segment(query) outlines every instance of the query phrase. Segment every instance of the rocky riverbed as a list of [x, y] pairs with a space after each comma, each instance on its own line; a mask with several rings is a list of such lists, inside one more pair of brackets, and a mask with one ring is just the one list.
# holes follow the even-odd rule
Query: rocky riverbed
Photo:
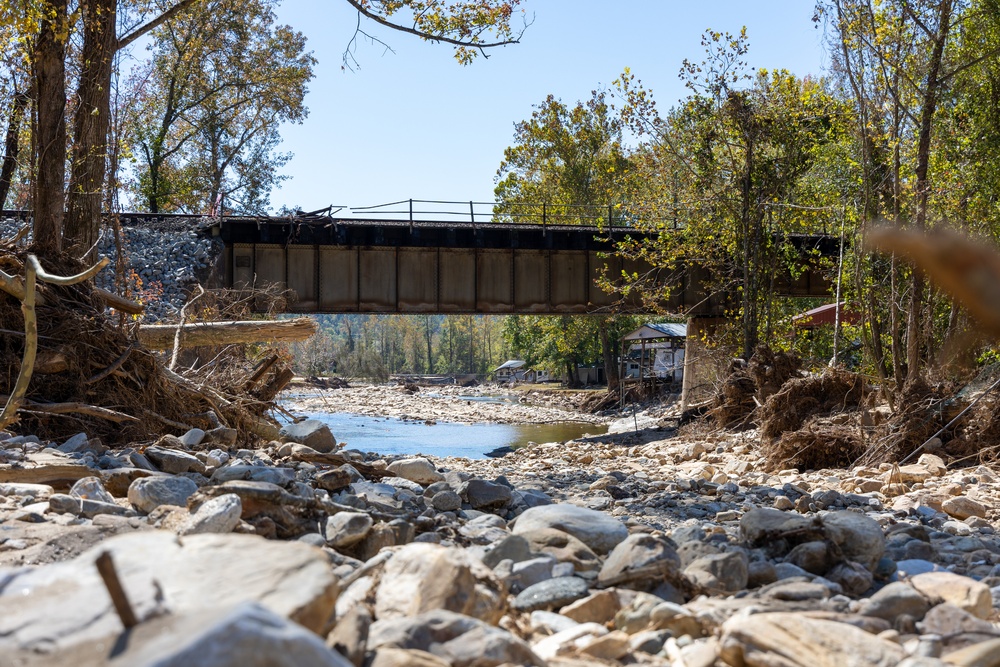
[[[421, 421], [444, 421], [460, 423], [539, 424], [567, 421], [606, 425], [612, 417], [578, 412], [575, 407], [591, 392], [533, 391], [511, 393], [507, 388], [492, 386], [467, 387], [447, 386], [418, 388], [413, 385], [361, 385], [330, 391], [309, 391], [306, 386], [289, 393], [287, 401], [292, 410], [300, 413], [335, 412]], [[482, 398], [498, 398], [487, 403]]]
[[[618, 665], [700, 666], [1000, 666], [1000, 539], [997, 535], [1000, 470], [982, 464], [956, 469], [929, 453], [907, 466], [814, 471], [768, 470], [758, 452], [758, 435], [693, 431], [677, 438], [652, 409], [628, 420], [641, 428], [584, 441], [536, 445], [494, 460], [403, 458], [393, 460], [341, 449], [324, 425], [310, 420], [284, 428], [281, 439], [253, 449], [238, 449], [226, 431], [195, 431], [113, 451], [83, 434], [60, 444], [9, 433], [0, 445], [0, 665], [367, 665], [371, 666]], [[110, 553], [128, 610], [118, 611], [95, 562]], [[387, 412], [396, 409], [394, 390], [382, 391]]]

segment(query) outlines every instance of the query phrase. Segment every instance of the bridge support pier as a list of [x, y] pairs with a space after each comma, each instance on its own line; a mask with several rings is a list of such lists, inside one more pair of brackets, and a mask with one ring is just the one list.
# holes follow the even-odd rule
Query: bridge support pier
[[682, 382], [681, 405], [682, 412], [687, 410], [691, 405], [699, 403], [712, 397], [722, 367], [721, 350], [709, 348], [707, 342], [726, 319], [715, 317], [689, 317], [687, 321], [687, 330], [685, 344], [684, 369]]

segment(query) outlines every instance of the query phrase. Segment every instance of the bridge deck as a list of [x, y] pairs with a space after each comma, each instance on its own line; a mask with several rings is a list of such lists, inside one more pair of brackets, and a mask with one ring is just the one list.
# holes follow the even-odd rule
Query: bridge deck
[[[628, 235], [645, 236], [641, 231], [621, 227], [605, 230], [594, 227], [513, 224], [337, 219], [300, 223], [288, 220], [239, 220], [224, 220], [218, 232], [226, 245], [226, 276], [230, 287], [276, 285], [293, 290], [298, 298], [289, 308], [295, 312], [502, 313], [562, 314], [604, 312], [642, 312], [647, 309], [636, 299], [620, 303], [594, 282], [603, 271], [618, 277], [623, 272], [645, 274], [652, 268], [640, 262], [625, 261], [612, 254], [614, 242]], [[664, 282], [671, 282], [671, 300], [663, 307], [673, 311], [717, 317], [725, 308], [726, 296], [706, 293], [707, 276], [697, 267], [689, 267], [678, 276], [661, 275]], [[830, 284], [817, 270], [806, 270], [794, 281], [789, 275], [780, 291], [789, 296], [829, 296]], [[821, 235], [791, 237], [797, 247], [832, 255], [836, 250], [837, 239]]]

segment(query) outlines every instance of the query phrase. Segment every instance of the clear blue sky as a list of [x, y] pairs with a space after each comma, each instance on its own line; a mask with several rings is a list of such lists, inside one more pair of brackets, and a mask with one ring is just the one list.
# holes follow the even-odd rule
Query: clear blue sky
[[319, 62], [307, 99], [310, 115], [302, 125], [284, 127], [282, 150], [295, 153], [282, 172], [292, 177], [272, 197], [272, 205], [315, 210], [330, 204], [364, 206], [411, 198], [492, 202], [495, 173], [513, 134], [513, 124], [530, 116], [533, 107], [551, 93], [568, 104], [587, 98], [595, 88], [608, 87], [626, 66], [653, 91], [661, 107], [668, 107], [686, 94], [677, 76], [683, 59], [702, 60], [700, 37], [706, 28], [735, 32], [746, 25], [750, 42], [749, 64], [754, 67], [785, 68], [798, 75], [822, 74], [826, 59], [822, 31], [812, 24], [813, 0], [525, 0], [529, 20], [534, 17], [520, 44], [499, 49], [463, 68], [453, 59], [451, 47], [429, 43], [363, 21], [362, 27], [392, 47], [392, 53], [380, 46], [359, 42], [356, 54], [361, 69], [342, 72], [342, 54], [354, 32], [358, 15], [343, 0], [284, 0], [278, 19], [305, 33]]

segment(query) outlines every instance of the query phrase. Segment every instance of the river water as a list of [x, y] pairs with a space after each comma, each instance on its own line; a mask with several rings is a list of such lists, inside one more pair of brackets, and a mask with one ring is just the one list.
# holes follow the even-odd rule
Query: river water
[[[516, 448], [530, 443], [563, 442], [589, 435], [606, 434], [607, 426], [570, 422], [518, 425], [487, 423], [456, 423], [440, 421], [436, 423], [345, 413], [327, 413], [310, 411], [310, 417], [327, 423], [337, 440], [346, 448], [387, 455], [411, 455], [422, 454], [440, 457], [455, 456], [470, 458], [484, 458], [488, 452], [501, 447]], [[517, 398], [512, 396], [465, 396], [461, 400], [496, 403], [516, 402]]]
[[470, 458], [485, 458], [486, 453], [502, 446], [518, 447], [530, 443], [562, 442], [588, 435], [598, 435], [606, 432], [607, 426], [567, 422], [530, 425], [483, 424], [468, 424], [441, 422], [431, 425], [420, 422], [342, 413], [317, 413], [309, 416], [327, 423], [336, 438], [345, 448], [387, 455], [403, 454], [410, 455], [422, 454], [440, 457], [451, 456]]

